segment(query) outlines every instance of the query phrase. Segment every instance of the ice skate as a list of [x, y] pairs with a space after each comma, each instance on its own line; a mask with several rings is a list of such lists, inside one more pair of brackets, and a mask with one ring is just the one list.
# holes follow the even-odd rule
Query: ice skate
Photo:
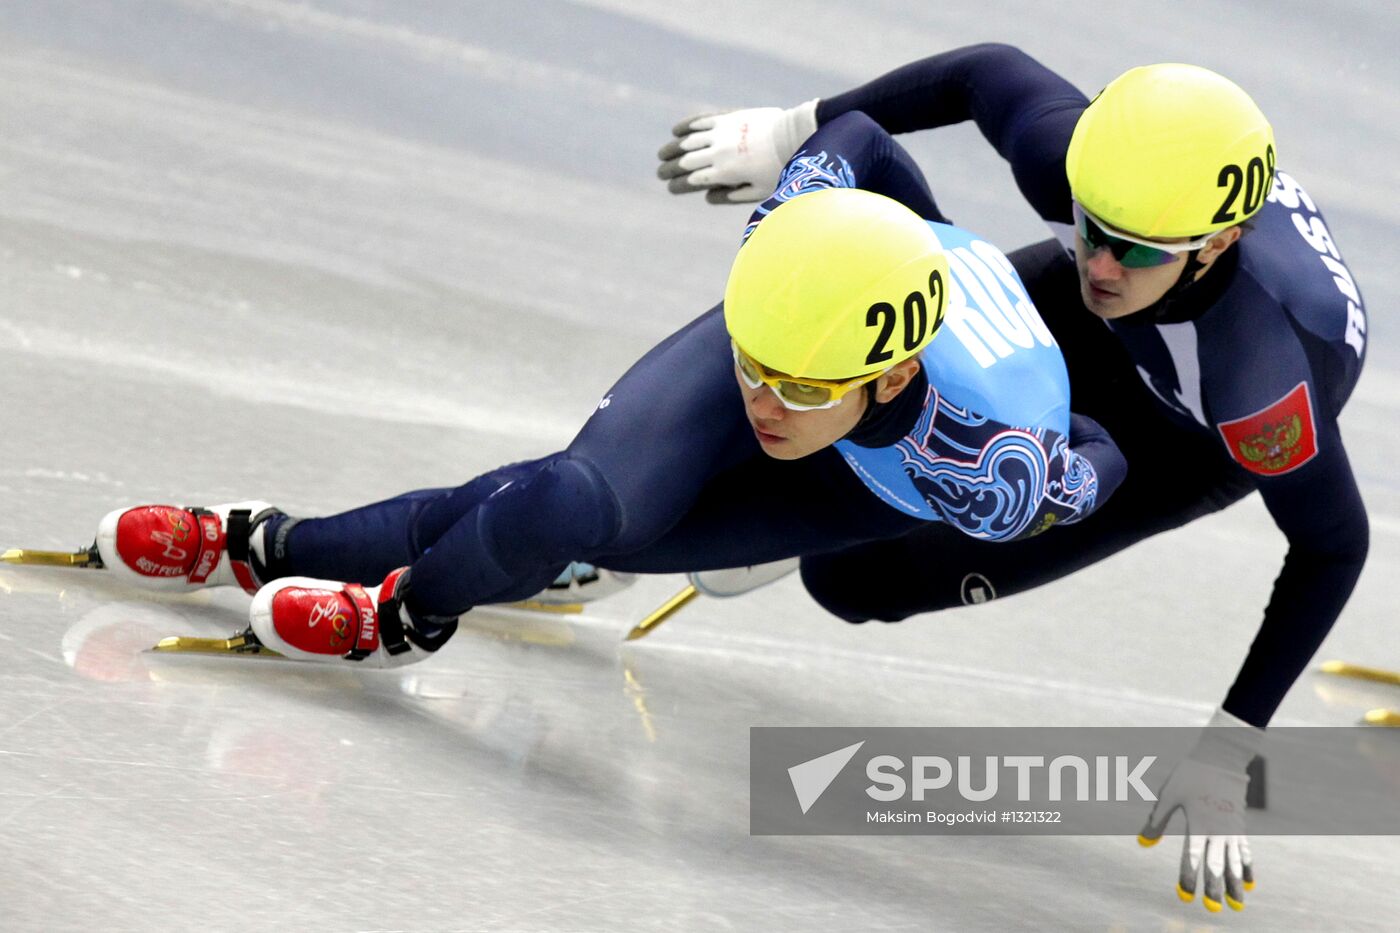
[[101, 520], [94, 545], [101, 565], [121, 578], [143, 588], [177, 592], [222, 585], [238, 585], [251, 595], [261, 586], [255, 567], [258, 561], [250, 542], [260, 523], [279, 512], [264, 501], [247, 501], [207, 507], [180, 507], [165, 505], [146, 505], [114, 510]]
[[[1327, 660], [1318, 667], [1320, 671], [1327, 674], [1394, 686], [1400, 686], [1400, 671], [1369, 667], [1338, 660]], [[1368, 710], [1361, 720], [1370, 725], [1400, 728], [1400, 711], [1385, 707]]]
[[[396, 667], [421, 660], [442, 646], [457, 629], [456, 619], [425, 620], [414, 617], [402, 603], [407, 587], [407, 567], [391, 572], [380, 586], [367, 588], [358, 584], [299, 577], [280, 578], [257, 591], [250, 608], [250, 632], [257, 646], [291, 659], [320, 662], [350, 662], [372, 667]], [[247, 651], [247, 632], [240, 644], [230, 644], [226, 651]]]
[[689, 585], [663, 604], [630, 630], [625, 639], [630, 641], [644, 637], [699, 595], [723, 598], [738, 596], [777, 581], [798, 569], [800, 562], [796, 557], [767, 563], [741, 567], [692, 572], [687, 575]]
[[636, 574], [607, 570], [585, 562], [575, 562], [570, 563], [548, 587], [533, 597], [518, 604], [520, 608], [559, 612], [579, 612], [583, 604], [597, 601], [623, 591], [635, 582]]

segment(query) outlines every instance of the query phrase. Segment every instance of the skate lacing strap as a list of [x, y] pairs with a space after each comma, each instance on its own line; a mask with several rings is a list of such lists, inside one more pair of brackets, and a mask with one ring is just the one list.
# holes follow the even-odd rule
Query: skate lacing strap
[[380, 645], [380, 633], [376, 606], [362, 586], [355, 584], [345, 584], [344, 591], [354, 606], [359, 616], [355, 645], [343, 656], [348, 660], [358, 661], [370, 656]]
[[408, 589], [408, 572], [406, 568], [390, 574], [385, 580], [380, 592], [379, 614], [382, 640], [388, 654], [397, 655], [416, 647], [425, 652], [435, 652], [452, 637], [457, 627], [456, 619], [447, 620], [434, 634], [429, 635], [403, 622], [403, 599]]
[[199, 585], [204, 584], [216, 569], [226, 546], [226, 535], [219, 517], [214, 513], [206, 509], [192, 507], [187, 509], [195, 518], [198, 528], [199, 549], [193, 567], [189, 573], [190, 582]]
[[260, 586], [255, 569], [266, 569], [257, 567], [256, 555], [252, 554], [251, 545], [252, 535], [260, 523], [278, 512], [276, 508], [266, 508], [253, 516], [250, 509], [235, 509], [230, 511], [226, 524], [227, 548], [233, 573], [240, 585], [250, 594], [255, 593]]
[[199, 524], [200, 550], [189, 576], [190, 583], [203, 585], [217, 568], [222, 554], [227, 551], [235, 580], [248, 594], [255, 594], [259, 587], [249, 564], [249, 534], [254, 522], [249, 509], [237, 509], [230, 511], [227, 521], [223, 523], [217, 513], [201, 507], [186, 507]]

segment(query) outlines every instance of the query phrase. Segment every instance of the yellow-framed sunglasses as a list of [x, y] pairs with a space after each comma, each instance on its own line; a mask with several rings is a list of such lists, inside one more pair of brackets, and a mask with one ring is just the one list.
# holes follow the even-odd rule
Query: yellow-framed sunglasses
[[892, 367], [848, 380], [834, 381], [795, 377], [771, 371], [745, 352], [731, 338], [731, 346], [738, 371], [745, 385], [754, 390], [766, 384], [786, 408], [795, 411], [808, 411], [834, 408], [852, 390], [872, 381], [887, 373]]

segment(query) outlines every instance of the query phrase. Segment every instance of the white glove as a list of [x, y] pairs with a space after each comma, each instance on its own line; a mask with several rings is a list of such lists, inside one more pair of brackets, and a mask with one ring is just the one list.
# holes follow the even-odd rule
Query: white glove
[[1244, 910], [1244, 891], [1254, 889], [1252, 857], [1245, 831], [1247, 768], [1263, 739], [1265, 733], [1219, 708], [1189, 756], [1178, 764], [1158, 793], [1158, 799], [1137, 841], [1144, 846], [1156, 845], [1176, 809], [1184, 811], [1187, 831], [1183, 849], [1177, 891], [1182, 901], [1194, 901], [1200, 870], [1204, 862], [1203, 905], [1212, 912], [1222, 910], [1222, 901], [1235, 910]]
[[804, 141], [816, 131], [817, 98], [792, 108], [764, 107], [693, 116], [673, 127], [674, 138], [659, 150], [658, 177], [668, 181], [668, 189], [675, 195], [705, 189], [707, 202], [719, 204], [761, 201], [773, 192], [786, 163]]

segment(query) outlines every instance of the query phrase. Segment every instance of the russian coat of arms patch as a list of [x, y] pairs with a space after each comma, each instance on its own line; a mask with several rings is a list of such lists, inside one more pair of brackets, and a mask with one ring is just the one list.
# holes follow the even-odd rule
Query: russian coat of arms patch
[[1246, 469], [1259, 475], [1272, 476], [1290, 472], [1311, 460], [1317, 454], [1316, 431], [1310, 395], [1306, 382], [1301, 382], [1279, 400], [1255, 413], [1241, 418], [1219, 423], [1218, 428], [1232, 457]]

